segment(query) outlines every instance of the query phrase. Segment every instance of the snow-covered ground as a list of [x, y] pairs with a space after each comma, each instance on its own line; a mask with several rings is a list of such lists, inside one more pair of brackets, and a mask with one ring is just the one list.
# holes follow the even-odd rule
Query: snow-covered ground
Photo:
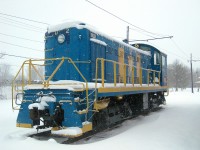
[[119, 127], [113, 130], [106, 132], [100, 133], [86, 141], [82, 141], [72, 145], [66, 145], [57, 143], [55, 140], [51, 139], [47, 141], [41, 141], [27, 137], [26, 135], [29, 131], [32, 132], [32, 129], [27, 129], [19, 128], [15, 127], [16, 123], [17, 111], [12, 112], [11, 105], [11, 100], [0, 100], [0, 150], [7, 150], [19, 149], [28, 150], [39, 150], [43, 149], [54, 150], [96, 150], [104, 149], [127, 150], [200, 150], [200, 93], [191, 94], [190, 90], [179, 92], [170, 92], [170, 95], [166, 99], [168, 104], [162, 107], [164, 108], [156, 112], [151, 113], [146, 116], [140, 116], [136, 118], [126, 121]]

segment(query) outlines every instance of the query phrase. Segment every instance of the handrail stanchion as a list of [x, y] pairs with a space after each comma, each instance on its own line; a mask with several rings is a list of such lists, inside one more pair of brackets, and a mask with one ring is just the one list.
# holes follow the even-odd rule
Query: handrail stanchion
[[102, 87], [104, 87], [104, 59], [102, 57], [101, 62], [101, 71], [102, 83]]
[[31, 82], [31, 77], [32, 79], [31, 74], [32, 76], [31, 69], [31, 59], [29, 59], [29, 78], [28, 83], [30, 86]]
[[134, 67], [132, 67], [132, 72], [131, 70], [132, 74], [132, 83], [134, 87]]
[[143, 83], [142, 78], [142, 68], [140, 68], [140, 86], [142, 86], [142, 81]]
[[126, 64], [123, 64], [124, 75], [123, 77], [124, 79], [123, 78], [124, 86], [126, 86]]
[[25, 87], [24, 80], [24, 63], [22, 66], [22, 91], [24, 91], [24, 85]]
[[46, 86], [48, 87], [49, 86], [49, 82], [53, 77], [59, 69], [63, 63], [65, 59], [64, 58], [63, 56], [62, 59], [58, 66], [56, 68], [51, 75], [47, 80], [46, 83], [48, 84]]
[[116, 62], [114, 62], [113, 66], [114, 64], [114, 85], [116, 88]]

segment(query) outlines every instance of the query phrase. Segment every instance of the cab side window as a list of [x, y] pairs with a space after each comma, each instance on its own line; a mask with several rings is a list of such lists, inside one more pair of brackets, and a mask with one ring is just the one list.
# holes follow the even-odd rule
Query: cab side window
[[160, 54], [159, 53], [155, 51], [154, 54], [154, 65], [159, 65], [160, 63]]
[[167, 63], [166, 65], [166, 57], [164, 56], [162, 56], [162, 67], [166, 67]]

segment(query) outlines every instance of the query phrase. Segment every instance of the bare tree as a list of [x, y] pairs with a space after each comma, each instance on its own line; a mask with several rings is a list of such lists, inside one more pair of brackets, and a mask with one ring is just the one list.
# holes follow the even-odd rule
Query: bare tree
[[184, 88], [188, 87], [188, 86], [190, 82], [190, 72], [188, 67], [183, 64], [178, 60], [175, 60], [173, 63], [173, 64], [168, 65], [168, 83], [170, 87], [175, 87], [176, 91], [178, 91], [178, 88], [184, 89]]
[[11, 71], [10, 65], [6, 64], [1, 64], [0, 67], [0, 86], [4, 86], [9, 84], [11, 81], [13, 77], [10, 71]]
[[5, 64], [0, 64], [0, 99], [5, 98], [5, 95], [7, 95], [2, 92], [3, 91], [3, 87], [4, 87], [10, 84], [12, 80], [13, 77], [10, 71], [11, 71], [10, 66], [11, 65]]
[[34, 82], [41, 81], [42, 80], [40, 76], [44, 77], [44, 66], [40, 66], [38, 65], [36, 66], [35, 64], [35, 70], [32, 66], [31, 69], [30, 73], [29, 71], [28, 65], [25, 69], [26, 74], [25, 79], [28, 80], [29, 74], [31, 74], [31, 81]]

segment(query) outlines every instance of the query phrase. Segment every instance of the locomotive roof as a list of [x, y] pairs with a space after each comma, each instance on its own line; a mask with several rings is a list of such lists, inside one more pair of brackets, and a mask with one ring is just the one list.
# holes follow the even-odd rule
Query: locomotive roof
[[141, 45], [142, 45], [155, 49], [164, 55], [168, 56], [167, 55], [167, 54], [161, 50], [156, 47], [157, 46], [150, 44], [152, 45], [150, 45], [145, 42], [141, 42], [139, 43], [137, 42], [130, 45], [138, 45], [136, 44]]
[[85, 23], [78, 21], [74, 21], [72, 22], [65, 22], [54, 25], [50, 25], [47, 30], [48, 34], [52, 33], [53, 32], [59, 31], [70, 28], [74, 27], [78, 29], [81, 29], [85, 28], [95, 33], [105, 37], [111, 40], [111, 41], [115, 41], [122, 45], [122, 46], [129, 47], [130, 49], [146, 55], [151, 56], [151, 53], [146, 51], [144, 51], [135, 47], [132, 46], [126, 43], [125, 43], [122, 41], [117, 40], [105, 34], [100, 32], [94, 27]]

